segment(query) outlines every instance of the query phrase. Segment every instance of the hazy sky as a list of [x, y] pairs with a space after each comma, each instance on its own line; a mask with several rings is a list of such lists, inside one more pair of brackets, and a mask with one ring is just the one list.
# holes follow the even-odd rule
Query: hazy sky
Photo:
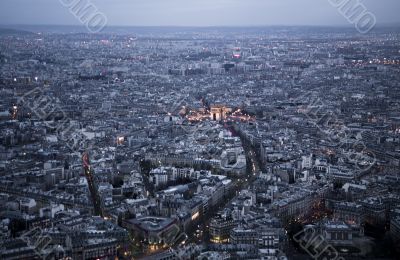
[[[102, 12], [106, 15], [109, 25], [165, 25], [194, 26], [231, 25], [344, 25], [348, 24], [345, 18], [340, 15], [337, 9], [331, 6], [328, 0], [84, 0], [90, 1]], [[0, 24], [29, 24], [78, 25], [79, 21], [59, 2], [62, 0], [0, 0]], [[378, 25], [388, 23], [400, 23], [400, 0], [359, 0], [376, 16]]]

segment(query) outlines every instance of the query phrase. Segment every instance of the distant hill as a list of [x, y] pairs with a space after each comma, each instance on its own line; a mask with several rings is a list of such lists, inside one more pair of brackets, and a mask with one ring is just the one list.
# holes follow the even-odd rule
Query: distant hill
[[[280, 26], [276, 25], [272, 26], [208, 26], [204, 27], [188, 26], [107, 26], [102, 30], [100, 34], [137, 34], [143, 36], [152, 36], [153, 34], [186, 33], [191, 33], [195, 32], [200, 33], [209, 33], [211, 32], [236, 34], [241, 33], [264, 33], [266, 34], [279, 32], [284, 33], [306, 33], [310, 32], [327, 33], [340, 33], [344, 32], [358, 34], [358, 33], [351, 24], [341, 26]], [[0, 24], [0, 35], [23, 35], [39, 33], [64, 34], [84, 34], [89, 33], [88, 29], [82, 25], [7, 25], [7, 28], [2, 28]], [[383, 33], [386, 32], [400, 32], [400, 24], [397, 23], [393, 24], [378, 24], [374, 29], [375, 32]]]
[[21, 35], [34, 34], [33, 32], [25, 31], [26, 30], [21, 30], [6, 28], [1, 28], [0, 26], [0, 36], [7, 35]]

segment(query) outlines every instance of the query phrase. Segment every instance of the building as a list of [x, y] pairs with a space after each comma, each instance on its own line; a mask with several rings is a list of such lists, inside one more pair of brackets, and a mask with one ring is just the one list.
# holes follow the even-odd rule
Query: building
[[233, 244], [245, 244], [258, 245], [259, 243], [259, 235], [256, 230], [249, 229], [245, 229], [238, 227], [240, 228], [235, 228], [231, 231], [230, 238], [230, 242]]
[[214, 105], [216, 106], [212, 106], [211, 109], [210, 116], [211, 120], [216, 121], [220, 121], [225, 119], [227, 115], [227, 113], [231, 112], [233, 110], [230, 108], [228, 108], [224, 106], [218, 105]]
[[123, 225], [124, 227], [133, 232], [134, 236], [138, 238], [142, 243], [150, 245], [173, 245], [181, 232], [181, 230], [177, 224], [178, 224], [177, 220], [172, 218], [154, 217], [149, 216], [135, 219], [126, 220]]
[[385, 223], [386, 219], [386, 207], [382, 200], [379, 198], [374, 197], [370, 197], [361, 201], [361, 205], [363, 206], [363, 214], [366, 222], [367, 222], [372, 225], [382, 225]]
[[348, 225], [343, 222], [339, 221], [335, 222], [331, 221], [333, 222], [328, 222], [323, 225], [322, 229], [322, 233], [325, 238], [330, 241], [350, 241], [352, 240], [352, 236], [351, 229]]
[[363, 213], [363, 209], [361, 205], [353, 202], [338, 202], [340, 203], [335, 203], [334, 207], [333, 218], [336, 220], [341, 220], [349, 224], [356, 224], [360, 225], [364, 220]]
[[390, 222], [390, 233], [394, 242], [396, 243], [400, 242], [400, 216], [395, 216], [397, 217], [392, 218]]
[[226, 212], [218, 213], [211, 221], [209, 227], [211, 238], [211, 242], [216, 243], [224, 243], [229, 241], [230, 234], [231, 230], [235, 227], [237, 223], [236, 222], [232, 217], [232, 216], [229, 211], [224, 211]]

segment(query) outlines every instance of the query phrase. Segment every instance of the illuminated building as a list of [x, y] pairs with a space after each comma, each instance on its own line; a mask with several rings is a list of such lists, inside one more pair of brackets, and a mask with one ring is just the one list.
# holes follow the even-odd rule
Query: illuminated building
[[218, 243], [224, 243], [229, 241], [229, 236], [231, 231], [236, 225], [236, 223], [229, 212], [223, 212], [225, 213], [220, 213], [215, 217], [211, 220], [210, 225], [211, 242]]
[[12, 108], [12, 118], [14, 121], [17, 117], [18, 111], [18, 107], [14, 105]]
[[123, 225], [128, 229], [132, 231], [135, 237], [139, 239], [145, 244], [157, 247], [158, 246], [172, 246], [177, 240], [181, 234], [181, 230], [177, 224], [177, 220], [172, 218], [154, 217], [149, 216], [135, 219], [126, 220]]
[[232, 111], [232, 109], [224, 106], [212, 106], [211, 109], [211, 113], [210, 117], [212, 121], [219, 121], [224, 120], [227, 116], [228, 113]]
[[190, 110], [186, 117], [190, 121], [202, 121], [206, 120], [217, 121], [217, 122], [222, 121], [253, 121], [256, 119], [251, 116], [246, 114], [240, 109], [236, 109], [234, 112], [232, 108], [222, 105], [215, 105], [210, 107], [210, 110], [202, 108], [194, 110]]
[[117, 137], [117, 145], [122, 145], [124, 143], [125, 139], [123, 136], [119, 136], [121, 137]]
[[240, 59], [242, 57], [242, 53], [240, 48], [239, 47], [235, 47], [237, 48], [234, 48], [232, 55], [232, 58], [235, 59]]

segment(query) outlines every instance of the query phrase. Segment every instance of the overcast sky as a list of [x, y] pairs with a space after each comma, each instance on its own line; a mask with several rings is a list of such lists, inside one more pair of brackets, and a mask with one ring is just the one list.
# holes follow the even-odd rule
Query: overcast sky
[[[240, 25], [244, 26], [249, 25], [344, 25], [348, 24], [345, 18], [339, 14], [338, 10], [331, 6], [328, 0], [84, 0], [90, 1], [102, 12], [106, 15], [109, 25], [159, 25], [166, 26], [170, 25], [187, 26], [214, 26], [225, 25], [229, 26]], [[27, 24], [78, 25], [79, 21], [59, 2], [62, 0], [0, 0], [0, 24]], [[400, 0], [359, 0], [377, 17], [377, 24], [400, 23]]]

